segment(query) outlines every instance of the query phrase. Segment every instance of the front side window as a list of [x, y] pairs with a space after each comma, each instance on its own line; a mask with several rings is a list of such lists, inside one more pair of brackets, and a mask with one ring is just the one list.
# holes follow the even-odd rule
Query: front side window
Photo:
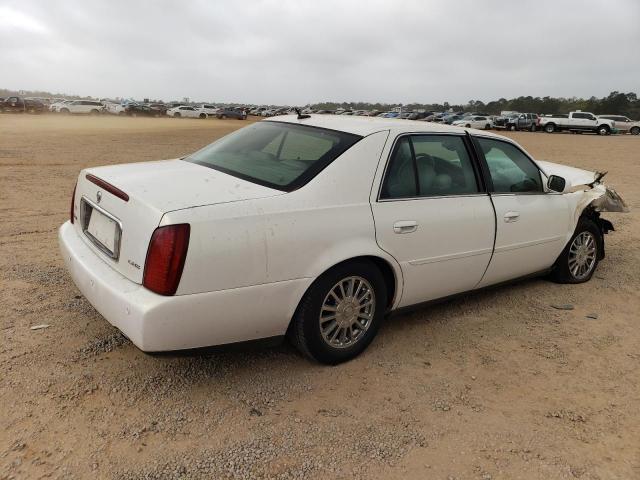
[[385, 199], [473, 194], [479, 192], [472, 163], [462, 137], [446, 135], [414, 135], [403, 137], [397, 142], [386, 174], [380, 198]]
[[362, 138], [357, 135], [309, 126], [278, 122], [264, 121], [236, 131], [184, 159], [259, 184], [286, 191], [291, 191], [305, 184], [324, 168]]
[[539, 170], [531, 160], [519, 149], [509, 142], [477, 137], [478, 142], [484, 154], [490, 173], [494, 192], [503, 193], [543, 192], [542, 182]]

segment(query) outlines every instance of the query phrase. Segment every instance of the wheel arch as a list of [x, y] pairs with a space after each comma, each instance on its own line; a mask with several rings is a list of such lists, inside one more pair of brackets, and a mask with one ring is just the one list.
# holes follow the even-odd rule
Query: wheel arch
[[[308, 291], [312, 288], [319, 278], [334, 269], [350, 262], [363, 261], [369, 262], [378, 268], [384, 278], [387, 294], [387, 310], [391, 310], [399, 299], [398, 297], [402, 290], [402, 277], [399, 265], [394, 265], [391, 260], [382, 256], [371, 254], [364, 254], [343, 259], [326, 266], [314, 279], [308, 286], [296, 304], [296, 309]], [[295, 314], [294, 310], [291, 317]]]

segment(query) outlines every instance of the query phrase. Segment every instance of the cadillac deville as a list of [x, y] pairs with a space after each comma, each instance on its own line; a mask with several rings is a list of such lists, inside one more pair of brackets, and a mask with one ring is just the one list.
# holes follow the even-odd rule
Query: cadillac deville
[[588, 281], [605, 255], [604, 237], [614, 226], [599, 215], [604, 211], [627, 211], [624, 201], [602, 182], [602, 174], [536, 160], [514, 141], [485, 131], [395, 119], [314, 115], [288, 115], [261, 121], [241, 129], [184, 158], [86, 169], [80, 172], [71, 201], [70, 218], [58, 231], [62, 255], [75, 284], [96, 309], [143, 351], [152, 352], [187, 349], [286, 335], [300, 351], [316, 361], [333, 364], [355, 357], [370, 344], [386, 315], [395, 310], [532, 275], [545, 274], [556, 282], [579, 283]]

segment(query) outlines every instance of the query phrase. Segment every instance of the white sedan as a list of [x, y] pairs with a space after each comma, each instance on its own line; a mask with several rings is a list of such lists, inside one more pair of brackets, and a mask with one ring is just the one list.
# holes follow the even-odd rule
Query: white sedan
[[546, 271], [558, 282], [581, 283], [590, 279], [604, 254], [604, 234], [614, 228], [599, 212], [627, 210], [620, 196], [600, 182], [601, 175], [534, 159], [513, 140], [482, 131], [472, 132], [444, 125], [382, 118], [294, 115], [258, 122], [237, 131], [182, 159], [89, 168], [80, 172], [71, 202], [70, 219], [58, 231], [62, 255], [76, 285], [95, 308], [144, 352], [179, 350], [286, 335], [306, 356], [331, 365], [354, 357], [367, 347], [390, 311]]
[[202, 111], [198, 108], [190, 106], [178, 106], [167, 110], [166, 115], [178, 118], [182, 117], [191, 118], [207, 118], [207, 113]]
[[460, 127], [482, 129], [487, 130], [491, 129], [493, 125], [492, 121], [489, 117], [483, 116], [470, 116], [465, 118], [452, 122], [452, 125]]

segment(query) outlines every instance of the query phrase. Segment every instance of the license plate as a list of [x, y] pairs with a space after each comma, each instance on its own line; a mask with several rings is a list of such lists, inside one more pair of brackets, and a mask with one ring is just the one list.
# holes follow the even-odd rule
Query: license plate
[[119, 245], [121, 234], [120, 224], [113, 218], [88, 202], [83, 197], [82, 212], [83, 228], [84, 232], [97, 247], [112, 258], [117, 259], [119, 254]]

